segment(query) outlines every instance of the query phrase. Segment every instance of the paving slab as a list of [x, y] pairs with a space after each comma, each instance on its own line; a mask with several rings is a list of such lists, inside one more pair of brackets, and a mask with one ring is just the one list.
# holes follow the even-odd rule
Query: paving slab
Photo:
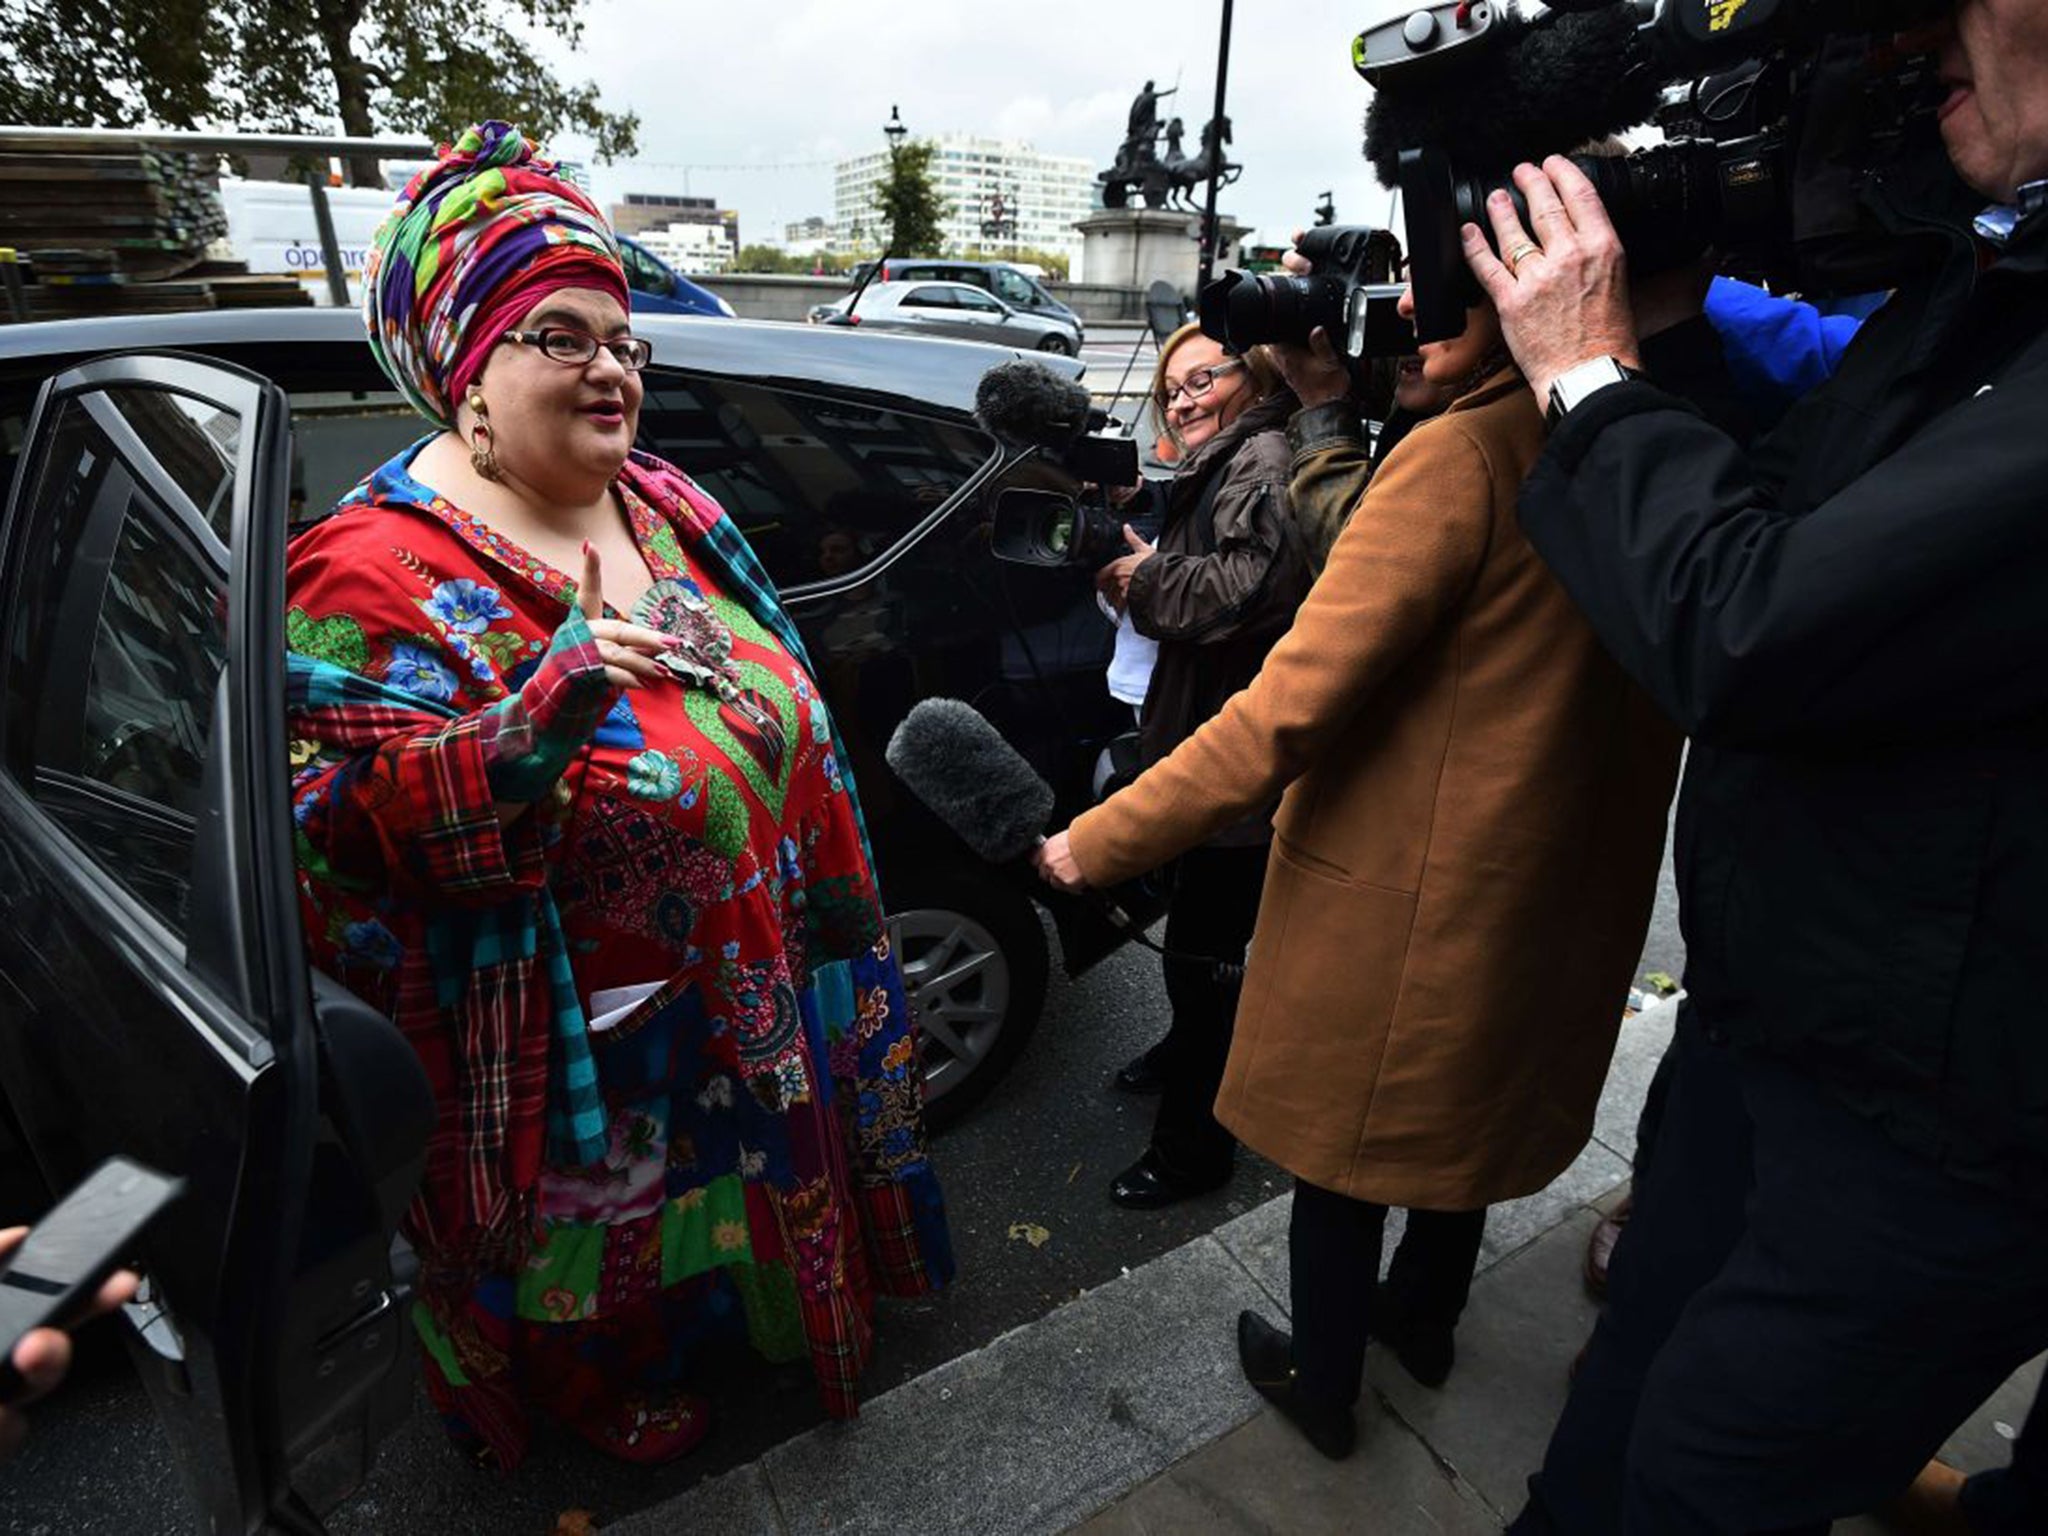
[[1227, 1536], [1293, 1536], [1305, 1532], [1357, 1532], [1380, 1536], [1498, 1536], [1499, 1526], [1474, 1492], [1445, 1470], [1421, 1442], [1369, 1395], [1359, 1406], [1360, 1449], [1344, 1463], [1331, 1463], [1313, 1451], [1294, 1429], [1269, 1409], [1075, 1529], [1077, 1536], [1162, 1536], [1198, 1532]]
[[1582, 1288], [1581, 1265], [1585, 1242], [1599, 1217], [1582, 1208], [1551, 1231], [1479, 1277], [1457, 1333], [1457, 1364], [1444, 1388], [1432, 1390], [1416, 1385], [1390, 1356], [1375, 1349], [1368, 1355], [1367, 1380], [1401, 1419], [1480, 1496], [1497, 1516], [1511, 1516], [1524, 1502], [1527, 1475], [1538, 1465], [1567, 1389], [1569, 1364], [1590, 1333], [1596, 1309]]
[[1650, 1081], [1670, 1041], [1677, 1014], [1678, 998], [1658, 999], [1623, 1024], [1595, 1115], [1594, 1137], [1623, 1162], [1633, 1162], [1636, 1126]]
[[1221, 1244], [1206, 1236], [864, 1406], [858, 1422], [815, 1429], [769, 1452], [759, 1463], [759, 1490], [724, 1479], [688, 1492], [626, 1528], [636, 1533], [724, 1530], [722, 1510], [758, 1521], [764, 1500], [779, 1523], [734, 1526], [804, 1536], [815, 1533], [975, 1532], [979, 1536], [1060, 1532], [1244, 1421], [1260, 1404], [1237, 1372], [1233, 1321], [1240, 1308], [1271, 1306], [1270, 1299]]

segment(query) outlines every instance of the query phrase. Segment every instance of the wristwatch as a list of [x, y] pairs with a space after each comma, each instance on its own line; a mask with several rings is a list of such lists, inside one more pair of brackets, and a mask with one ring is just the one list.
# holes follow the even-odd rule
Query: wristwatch
[[1610, 385], [1644, 377], [1642, 370], [1628, 366], [1611, 356], [1604, 356], [1575, 365], [1556, 378], [1551, 386], [1546, 414], [1546, 425], [1553, 428], [1565, 415], [1598, 391]]

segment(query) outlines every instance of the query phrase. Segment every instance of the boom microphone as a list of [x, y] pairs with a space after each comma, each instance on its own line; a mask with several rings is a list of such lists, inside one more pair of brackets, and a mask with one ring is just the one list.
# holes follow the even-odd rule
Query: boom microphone
[[1364, 152], [1385, 187], [1397, 185], [1400, 150], [1424, 145], [1441, 150], [1465, 171], [1503, 171], [1521, 161], [1535, 162], [1650, 121], [1658, 107], [1661, 73], [1651, 37], [1632, 5], [1609, 5], [1594, 11], [1550, 13], [1537, 22], [1514, 13], [1497, 14], [1483, 52], [1466, 59], [1453, 81], [1426, 69], [1406, 77], [1399, 66], [1375, 75], [1375, 93], [1366, 115]]
[[1054, 808], [1054, 792], [1029, 764], [978, 711], [960, 700], [936, 698], [917, 702], [897, 727], [885, 749], [885, 760], [914, 795], [981, 858], [997, 865], [1027, 856], [1038, 843]]
[[1093, 401], [1085, 387], [1038, 363], [1020, 358], [991, 367], [977, 384], [974, 417], [985, 430], [1013, 449], [1041, 448], [1056, 455], [1064, 454], [1089, 428]]

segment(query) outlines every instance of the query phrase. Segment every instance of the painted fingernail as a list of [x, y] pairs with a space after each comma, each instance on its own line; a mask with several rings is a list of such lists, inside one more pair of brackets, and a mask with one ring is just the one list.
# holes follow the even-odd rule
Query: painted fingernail
[[581, 550], [582, 554], [587, 557], [593, 553], [593, 547], [589, 539], [582, 540]]
[[663, 635], [660, 642], [665, 649], [673, 650], [683, 648], [687, 642], [684, 637], [669, 635]]

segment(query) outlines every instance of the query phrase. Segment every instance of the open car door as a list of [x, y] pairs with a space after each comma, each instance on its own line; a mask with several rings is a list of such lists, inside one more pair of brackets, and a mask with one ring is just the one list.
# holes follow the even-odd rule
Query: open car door
[[409, 1407], [411, 1351], [405, 1254], [393, 1234], [418, 1179], [433, 1103], [415, 1054], [385, 1019], [307, 971], [295, 895], [284, 696], [284, 565], [290, 430], [285, 396], [257, 375], [187, 356], [142, 354], [99, 359], [48, 381], [33, 414], [0, 538], [0, 1080], [45, 1180], [60, 1193], [116, 1151], [187, 1182], [186, 1196], [154, 1226], [141, 1255], [146, 1287], [126, 1316], [131, 1350], [185, 1474], [198, 1528], [209, 1532], [318, 1531], [317, 1514], [360, 1480], [381, 1433]]

